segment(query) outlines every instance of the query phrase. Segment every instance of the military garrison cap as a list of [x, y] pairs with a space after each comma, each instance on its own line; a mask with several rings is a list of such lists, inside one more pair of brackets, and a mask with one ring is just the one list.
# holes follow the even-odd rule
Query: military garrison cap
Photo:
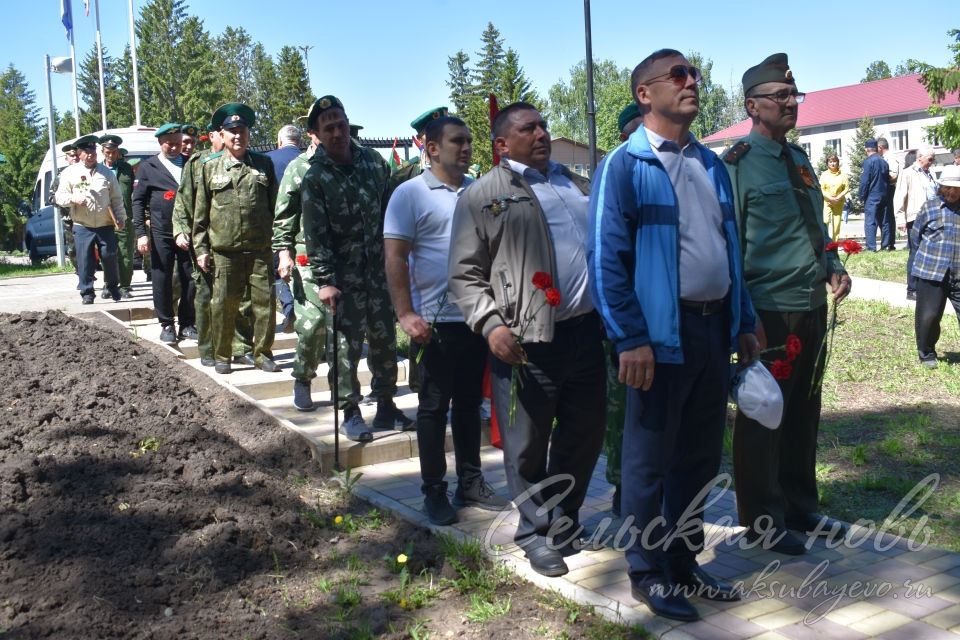
[[165, 135], [179, 133], [181, 130], [181, 125], [177, 123], [165, 123], [158, 128], [154, 135], [158, 138]]
[[253, 127], [256, 119], [254, 111], [248, 106], [242, 103], [227, 103], [217, 109], [212, 118], [212, 124], [219, 128], [231, 128], [239, 126]]
[[118, 147], [122, 144], [122, 140], [119, 136], [113, 135], [105, 135], [99, 138], [100, 144], [104, 147]]
[[411, 127], [415, 129], [418, 134], [422, 133], [429, 122], [444, 116], [448, 115], [448, 107], [442, 106], [427, 111], [419, 116], [410, 123]]
[[314, 101], [309, 111], [307, 117], [307, 126], [308, 130], [313, 130], [316, 118], [322, 113], [332, 108], [338, 108], [345, 111], [343, 104], [338, 98], [332, 95], [326, 95]]
[[192, 137], [197, 137], [198, 133], [198, 129], [195, 125], [186, 124], [181, 126], [181, 132]]
[[72, 144], [67, 144], [62, 147], [62, 149], [63, 153], [68, 154], [73, 154], [76, 150], [75, 146]]
[[796, 85], [792, 70], [789, 67], [787, 53], [777, 53], [771, 55], [759, 64], [749, 69], [743, 74], [742, 81], [744, 94], [748, 94], [749, 90], [758, 85], [769, 82], [779, 82]]
[[120, 147], [119, 150], [121, 157], [122, 158], [126, 158], [128, 154], [129, 153], [127, 149]]
[[624, 128], [634, 119], [642, 115], [637, 104], [635, 102], [631, 102], [620, 112], [618, 119], [618, 127], [619, 131], [623, 132]]
[[73, 143], [73, 147], [77, 150], [83, 150], [88, 151], [95, 148], [99, 141], [98, 135], [87, 135], [78, 139]]

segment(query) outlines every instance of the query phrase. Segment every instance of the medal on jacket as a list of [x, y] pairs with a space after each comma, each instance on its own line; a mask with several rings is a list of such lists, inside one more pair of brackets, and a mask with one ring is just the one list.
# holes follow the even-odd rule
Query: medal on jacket
[[805, 165], [800, 165], [798, 168], [799, 173], [805, 185], [810, 188], [814, 187], [814, 181], [812, 176], [809, 171]]

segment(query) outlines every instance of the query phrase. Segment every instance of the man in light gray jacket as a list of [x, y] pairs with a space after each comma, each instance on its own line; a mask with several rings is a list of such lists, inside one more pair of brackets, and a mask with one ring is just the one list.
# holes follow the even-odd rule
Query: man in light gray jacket
[[937, 184], [929, 170], [935, 158], [935, 151], [928, 146], [918, 150], [915, 162], [909, 167], [901, 172], [893, 198], [893, 206], [899, 230], [907, 235], [909, 253], [907, 267], [907, 299], [916, 301], [916, 277], [912, 275], [912, 268], [917, 248], [912, 239], [911, 231], [916, 216], [927, 201], [937, 197]]
[[550, 159], [550, 138], [545, 121], [534, 106], [520, 102], [505, 107], [493, 121], [494, 147], [505, 160], [462, 193], [454, 213], [448, 283], [450, 299], [459, 306], [468, 325], [485, 338], [492, 354], [491, 377], [496, 415], [500, 426], [508, 486], [521, 517], [514, 540], [524, 549], [533, 569], [546, 576], [559, 576], [568, 572], [563, 557], [579, 552], [579, 512], [604, 438], [606, 393], [601, 321], [593, 306], [588, 284], [586, 254], [589, 186], [586, 181]]

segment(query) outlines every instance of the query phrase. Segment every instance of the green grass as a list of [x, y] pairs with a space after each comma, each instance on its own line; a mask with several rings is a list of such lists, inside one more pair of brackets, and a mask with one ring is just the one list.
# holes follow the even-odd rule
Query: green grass
[[871, 279], [906, 283], [906, 267], [908, 251], [904, 249], [891, 252], [882, 251], [874, 253], [865, 251], [859, 254], [851, 255], [846, 262], [846, 268], [854, 278], [858, 276]]
[[11, 264], [0, 262], [0, 279], [15, 278], [19, 277], [71, 273], [74, 271], [74, 267], [69, 263], [64, 267], [60, 267], [54, 263], [45, 263], [36, 267], [29, 265]]

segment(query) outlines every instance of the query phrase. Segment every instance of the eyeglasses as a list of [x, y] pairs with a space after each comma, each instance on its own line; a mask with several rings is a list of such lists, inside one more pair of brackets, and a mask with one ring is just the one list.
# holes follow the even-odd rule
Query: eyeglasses
[[666, 73], [656, 76], [647, 80], [642, 84], [649, 84], [656, 81], [662, 81], [661, 78], [666, 78], [681, 86], [685, 84], [688, 77], [692, 78], [697, 85], [702, 84], [702, 75], [700, 70], [696, 67], [683, 65], [675, 65]]
[[789, 101], [790, 97], [794, 97], [798, 104], [804, 102], [806, 94], [801, 92], [793, 91], [785, 89], [774, 93], [766, 94], [756, 94], [749, 97], [758, 98], [767, 98], [779, 104], [785, 104]]

